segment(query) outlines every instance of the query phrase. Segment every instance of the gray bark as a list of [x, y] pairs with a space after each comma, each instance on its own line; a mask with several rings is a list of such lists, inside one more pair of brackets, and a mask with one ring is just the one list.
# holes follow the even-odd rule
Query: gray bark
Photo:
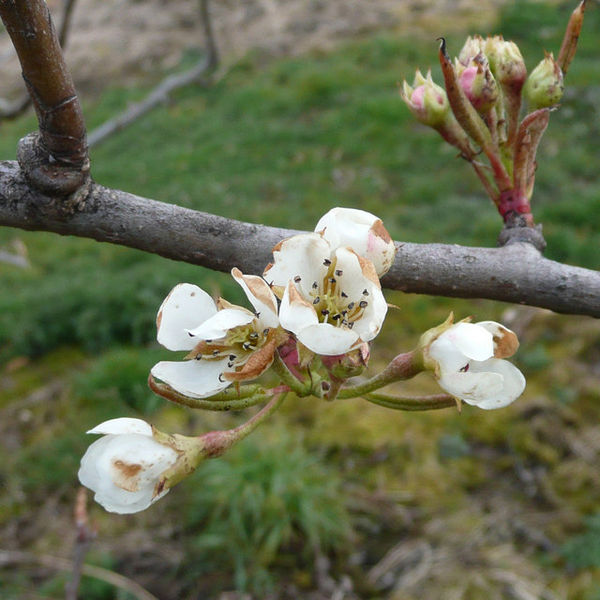
[[[125, 192], [107, 188], [92, 182], [67, 200], [46, 196], [29, 187], [16, 161], [0, 162], [0, 225], [35, 231], [49, 231], [64, 235], [73, 235], [126, 246], [220, 271], [227, 271], [236, 266], [246, 273], [260, 274], [271, 259], [271, 249], [276, 243], [297, 231], [237, 221], [144, 198]], [[485, 298], [546, 308], [556, 312], [600, 317], [600, 272], [562, 264], [544, 258], [534, 246], [525, 242], [514, 242], [500, 248], [480, 248], [441, 244], [421, 244], [397, 242], [398, 253], [393, 267], [382, 281], [384, 287], [414, 293], [466, 298]]]

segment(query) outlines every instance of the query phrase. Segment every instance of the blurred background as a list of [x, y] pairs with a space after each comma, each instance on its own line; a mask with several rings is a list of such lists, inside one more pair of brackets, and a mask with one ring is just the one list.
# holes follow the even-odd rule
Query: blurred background
[[[97, 534], [85, 562], [125, 576], [120, 585], [83, 575], [79, 596], [88, 600], [128, 600], [144, 597], [133, 581], [162, 600], [342, 599], [554, 599], [600, 600], [600, 322], [482, 300], [459, 300], [387, 293], [388, 301], [401, 307], [391, 311], [373, 349], [371, 372], [416, 343], [421, 332], [454, 314], [502, 321], [518, 333], [522, 344], [515, 361], [529, 381], [523, 397], [505, 410], [486, 412], [469, 407], [425, 413], [391, 412], [358, 399], [333, 402], [289, 399], [280, 413], [222, 459], [208, 462], [148, 511], [132, 516], [111, 515], [89, 500], [89, 520]], [[359, 207], [378, 214], [396, 240], [494, 246], [502, 223], [474, 175], [437, 134], [416, 123], [400, 99], [397, 84], [430, 67], [439, 83], [436, 36], [446, 35], [451, 55], [457, 55], [468, 33], [500, 33], [518, 43], [530, 71], [547, 50], [557, 52], [574, 2], [354, 0], [232, 0], [209, 5], [221, 59], [213, 86], [187, 85], [168, 101], [92, 150], [92, 174], [100, 183], [151, 198], [243, 220], [311, 230], [320, 215], [333, 206]], [[154, 317], [163, 298], [176, 283], [186, 280], [233, 301], [244, 302], [229, 276], [120, 247], [80, 239], [1, 228], [0, 233], [0, 549], [0, 596], [7, 600], [63, 598], [68, 574], [60, 570], [58, 559], [71, 559], [76, 535], [73, 517], [79, 460], [91, 440], [84, 432], [103, 420], [119, 416], [143, 417], [165, 431], [191, 434], [236, 425], [251, 414], [212, 414], [181, 409], [153, 396], [145, 384], [150, 367], [171, 354], [156, 344]], [[185, 0], [78, 0], [66, 52], [82, 98], [89, 131], [146, 96], [165, 75], [186, 71], [202, 58], [203, 36], [196, 2]], [[598, 143], [600, 132], [599, 5], [590, 1], [578, 52], [566, 78], [567, 90], [541, 144], [532, 212], [543, 225], [550, 259], [600, 269], [600, 193]], [[9, 101], [23, 94], [18, 66], [4, 29], [0, 34], [0, 96]], [[14, 160], [17, 139], [38, 127], [31, 112], [17, 119], [0, 121], [0, 159]], [[424, 374], [401, 388], [412, 393], [435, 393], [436, 385]], [[48, 3], [60, 21], [61, 1]]]

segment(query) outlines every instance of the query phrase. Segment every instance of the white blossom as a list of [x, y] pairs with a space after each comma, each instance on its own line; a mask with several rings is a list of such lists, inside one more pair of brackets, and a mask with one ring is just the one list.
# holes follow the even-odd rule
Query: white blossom
[[187, 360], [179, 361], [161, 361], [152, 368], [152, 375], [166, 383], [178, 392], [189, 397], [204, 398], [218, 393], [235, 381], [241, 381], [257, 377], [270, 366], [279, 338], [277, 310], [277, 301], [266, 282], [261, 277], [244, 275], [235, 267], [231, 274], [244, 291], [256, 312], [230, 304], [221, 298], [216, 304], [207, 293], [197, 286], [187, 283], [178, 284], [162, 303], [157, 316], [157, 339], [165, 348], [176, 351], [188, 351]]
[[322, 355], [340, 355], [374, 338], [380, 331], [387, 309], [387, 304], [382, 294], [378, 277], [371, 261], [360, 256], [353, 250], [346, 247], [333, 248], [319, 232], [294, 236], [281, 242], [273, 249], [274, 263], [267, 267], [264, 276], [282, 298], [279, 315], [281, 326], [295, 334], [298, 340], [313, 352]]
[[460, 321], [442, 333], [429, 345], [428, 356], [437, 362], [436, 375], [440, 386], [450, 394], [482, 409], [493, 409], [505, 407], [520, 396], [525, 387], [525, 378], [515, 366], [503, 359], [513, 355], [518, 347], [518, 341], [515, 334], [500, 324], [492, 321], [485, 321], [474, 324]]
[[374, 265], [378, 276], [382, 277], [390, 268], [394, 261], [396, 250], [394, 243], [380, 219], [371, 213], [357, 209], [335, 207], [328, 212], [318, 221], [314, 232], [321, 233], [334, 249], [340, 247], [349, 247], [361, 256], [370, 260]]
[[130, 418], [118, 418], [104, 422], [86, 433], [104, 435], [91, 444], [82, 458], [78, 476], [81, 483], [96, 493], [94, 499], [108, 511], [123, 514], [140, 512], [168, 493], [168, 488], [157, 494], [157, 486], [161, 475], [176, 462], [178, 455], [175, 450], [156, 441], [153, 437], [152, 427], [143, 420]]

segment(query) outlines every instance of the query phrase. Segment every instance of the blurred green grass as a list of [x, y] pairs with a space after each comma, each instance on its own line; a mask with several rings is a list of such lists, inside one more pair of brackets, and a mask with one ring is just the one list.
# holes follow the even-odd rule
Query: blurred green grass
[[[266, 64], [252, 54], [239, 62], [210, 90], [189, 88], [92, 152], [93, 176], [102, 184], [168, 202], [249, 221], [309, 229], [326, 210], [337, 205], [365, 208], [383, 217], [395, 240], [493, 246], [501, 222], [470, 171], [436, 135], [413, 121], [395, 87], [404, 78], [411, 80], [415, 69], [431, 67], [438, 82], [435, 40], [386, 34], [355, 41], [328, 53], [319, 52]], [[0, 466], [0, 481], [4, 483], [0, 524], [24, 518], [50, 494], [67, 503], [74, 488], [78, 461], [88, 442], [81, 432], [104, 419], [123, 414], [159, 419], [164, 428], [206, 428], [217, 422], [212, 415], [191, 417], [172, 407], [162, 408], [144, 386], [151, 364], [169, 354], [156, 348], [154, 318], [163, 296], [179, 281], [191, 281], [240, 303], [241, 295], [228, 276], [134, 251], [87, 240], [1, 229], [0, 246], [17, 236], [25, 242], [33, 267], [27, 271], [0, 264], [0, 361], [26, 357], [29, 364], [4, 373], [0, 385], [0, 408], [7, 423], [15, 420], [16, 451]], [[324, 407], [311, 402], [285, 412], [291, 427], [306, 429], [308, 453], [325, 448], [335, 469], [325, 470], [334, 490], [344, 480], [371, 489], [394, 489], [399, 479], [423, 518], [464, 506], [470, 492], [524, 464], [553, 470], [549, 485], [559, 503], [582, 515], [592, 512], [600, 499], [592, 486], [593, 469], [572, 462], [567, 446], [562, 447], [543, 426], [531, 426], [526, 408], [490, 414], [393, 415], [354, 403]], [[533, 204], [536, 221], [543, 223], [550, 258], [600, 269], [600, 184], [597, 177], [600, 92], [596, 32], [600, 26], [600, 11], [589, 9], [577, 57], [567, 77], [567, 93], [542, 142]], [[598, 420], [597, 388], [582, 374], [600, 352], [593, 329], [556, 317], [525, 337], [519, 362], [529, 377], [528, 397], [542, 403], [541, 413], [569, 431]], [[505, 306], [491, 302], [438, 299], [394, 294], [388, 298], [403, 309], [390, 315], [375, 351], [375, 363], [413, 345], [421, 331], [444, 319], [449, 310], [496, 320]], [[506, 8], [495, 31], [518, 41], [530, 70], [542, 57], [542, 48], [557, 51], [571, 4], [515, 2]], [[203, 489], [201, 474], [166, 499], [180, 493], [191, 529], [210, 523], [210, 507], [223, 500], [218, 485]], [[84, 107], [90, 129], [145, 94], [148, 88], [112, 88]], [[16, 139], [35, 128], [34, 118], [1, 124], [0, 158], [14, 159]], [[46, 402], [21, 410], [17, 402], [57, 378], [65, 388]], [[218, 461], [206, 475], [216, 480], [226, 475], [232, 485], [245, 467], [237, 454], [219, 472]], [[289, 463], [282, 459], [276, 466], [283, 478], [310, 459], [292, 448]], [[556, 523], [553, 533], [558, 539], [576, 530], [577, 519]], [[307, 485], [307, 495], [319, 493], [320, 470]], [[453, 35], [448, 41], [451, 52], [458, 53], [463, 39]], [[565, 578], [560, 562], [554, 562], [549, 578]], [[310, 519], [293, 526], [309, 540]], [[264, 566], [257, 561], [257, 587], [265, 585]], [[285, 458], [289, 448], [283, 444], [271, 452]], [[240, 550], [242, 567], [253, 550]], [[115, 528], [110, 516], [102, 516], [103, 526]], [[483, 467], [477, 453], [493, 457]], [[212, 520], [218, 538], [228, 536]], [[417, 380], [415, 390], [432, 384]], [[381, 556], [381, 548], [372, 548], [372, 557]], [[182, 68], [196, 58], [190, 53]], [[389, 457], [378, 463], [377, 452]]]

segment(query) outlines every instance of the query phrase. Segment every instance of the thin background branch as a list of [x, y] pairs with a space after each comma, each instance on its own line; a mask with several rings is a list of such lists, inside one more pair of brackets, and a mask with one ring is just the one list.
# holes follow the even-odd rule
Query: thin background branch
[[206, 47], [204, 56], [199, 63], [189, 70], [182, 73], [169, 76], [162, 81], [145, 99], [140, 102], [133, 104], [121, 114], [107, 121], [89, 133], [88, 138], [89, 147], [96, 146], [111, 135], [125, 128], [160, 104], [166, 102], [171, 94], [176, 90], [193, 83], [206, 87], [212, 82], [204, 76], [214, 71], [218, 64], [219, 60], [209, 9], [209, 0], [199, 0], [199, 8], [201, 24], [204, 34]]

